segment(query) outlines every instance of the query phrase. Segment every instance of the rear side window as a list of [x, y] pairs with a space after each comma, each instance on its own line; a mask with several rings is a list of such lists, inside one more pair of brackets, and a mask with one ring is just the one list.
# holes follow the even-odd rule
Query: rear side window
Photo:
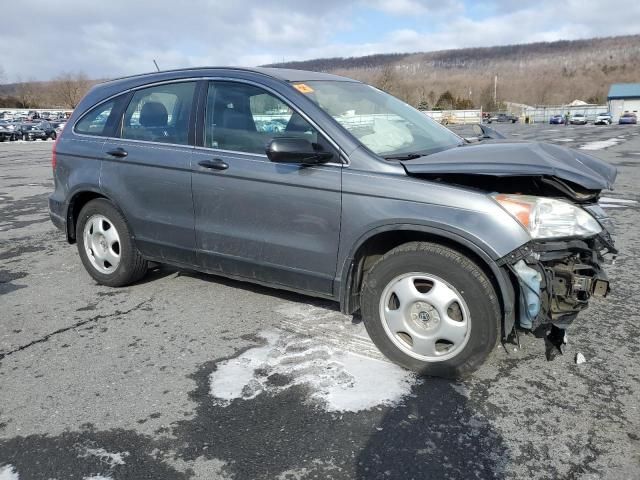
[[188, 130], [196, 82], [185, 82], [160, 85], [136, 91], [131, 100], [124, 115], [121, 138], [128, 139], [187, 145], [188, 141]]
[[115, 99], [96, 106], [92, 109], [76, 124], [75, 129], [77, 133], [100, 136], [107, 136], [108, 134], [107, 123], [111, 124], [113, 122], [108, 122], [109, 118], [114, 111]]

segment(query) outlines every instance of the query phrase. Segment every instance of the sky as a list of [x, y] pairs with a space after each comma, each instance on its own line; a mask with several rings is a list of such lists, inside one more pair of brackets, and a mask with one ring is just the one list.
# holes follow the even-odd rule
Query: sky
[[208, 65], [255, 66], [270, 63], [328, 57], [358, 56], [379, 53], [429, 51], [447, 49], [586, 38], [640, 33], [640, 0], [494, 0], [482, 1], [460, 0], [278, 0], [55, 0], [29, 0], [29, 9], [20, 2], [4, 2], [1, 11], [0, 42], [4, 51], [0, 59], [0, 82], [50, 79], [62, 74], [82, 72], [93, 78], [109, 78], [155, 70], [153, 59], [164, 69]]

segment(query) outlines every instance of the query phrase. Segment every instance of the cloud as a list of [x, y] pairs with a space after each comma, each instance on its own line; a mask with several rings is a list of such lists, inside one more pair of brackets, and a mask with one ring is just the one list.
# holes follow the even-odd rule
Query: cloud
[[53, 10], [49, 0], [30, 0], [28, 11], [18, 2], [6, 2], [2, 9], [3, 27], [0, 31], [0, 44], [10, 47], [0, 61], [0, 66], [9, 82], [21, 78], [47, 79], [68, 71], [83, 71], [92, 77], [104, 78], [153, 70], [153, 58], [165, 69], [199, 65], [256, 65], [286, 60], [299, 60], [330, 56], [353, 56], [377, 53], [427, 51], [463, 47], [521, 43], [636, 33], [640, 30], [634, 19], [640, 18], [640, 1], [619, 0], [613, 9], [607, 2], [591, 0], [547, 0], [512, 2], [505, 0], [492, 0], [481, 4], [458, 0], [323, 0], [250, 0], [230, 2], [225, 0], [196, 0], [189, 2], [170, 0], [111, 0], [107, 2], [89, 2], [82, 0], [58, 0]]
[[393, 15], [408, 16], [446, 13], [450, 15], [456, 12], [462, 12], [464, 8], [462, 2], [454, 0], [377, 0], [372, 2], [368, 2], [367, 5], [373, 8]]

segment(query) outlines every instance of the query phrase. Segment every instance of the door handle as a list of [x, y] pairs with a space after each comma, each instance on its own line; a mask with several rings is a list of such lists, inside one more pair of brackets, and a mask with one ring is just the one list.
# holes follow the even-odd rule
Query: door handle
[[211, 160], [202, 160], [198, 162], [199, 166], [209, 169], [221, 170], [225, 170], [230, 166], [221, 159], [215, 158]]
[[128, 152], [119, 146], [118, 148], [113, 149], [106, 152], [107, 154], [108, 155], [119, 158], [123, 158], [127, 156]]

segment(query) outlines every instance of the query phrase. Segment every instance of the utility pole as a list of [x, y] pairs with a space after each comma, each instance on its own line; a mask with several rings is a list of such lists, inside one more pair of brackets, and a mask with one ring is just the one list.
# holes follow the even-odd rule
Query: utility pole
[[497, 109], [497, 84], [498, 76], [497, 73], [494, 77], [494, 104], [496, 107]]

